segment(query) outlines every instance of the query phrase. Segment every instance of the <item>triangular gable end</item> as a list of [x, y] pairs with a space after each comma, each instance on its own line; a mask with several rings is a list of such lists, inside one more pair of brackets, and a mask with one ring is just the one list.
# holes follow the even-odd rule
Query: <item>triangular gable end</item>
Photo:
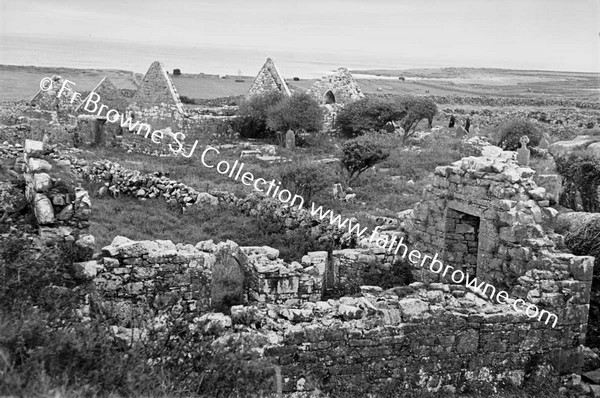
[[100, 102], [107, 105], [110, 108], [122, 111], [126, 108], [127, 104], [125, 99], [122, 96], [120, 92], [115, 85], [111, 82], [109, 78], [105, 76], [90, 92], [82, 101], [79, 105], [74, 111], [79, 112], [85, 104], [88, 97], [93, 91], [100, 96]]
[[271, 58], [267, 58], [265, 63], [257, 75], [250, 88], [248, 91], [247, 95], [256, 94], [273, 90], [277, 90], [288, 96], [291, 96], [291, 92], [280, 72]]
[[155, 61], [151, 65], [145, 75], [139, 88], [134, 96], [132, 103], [139, 104], [154, 104], [162, 102], [174, 104], [180, 113], [184, 115], [184, 109], [178, 93], [165, 68], [159, 61]]
[[[44, 91], [40, 89], [33, 98], [29, 102], [30, 105], [38, 106], [41, 109], [55, 111], [59, 109], [71, 112], [76, 106], [76, 105], [70, 103], [72, 96], [72, 92], [66, 88], [60, 98], [56, 97], [61, 88], [65, 80], [60, 75], [54, 75], [51, 79], [51, 85], [49, 89]], [[72, 90], [75, 88], [71, 86], [67, 86]], [[81, 101], [77, 97], [76, 100]]]

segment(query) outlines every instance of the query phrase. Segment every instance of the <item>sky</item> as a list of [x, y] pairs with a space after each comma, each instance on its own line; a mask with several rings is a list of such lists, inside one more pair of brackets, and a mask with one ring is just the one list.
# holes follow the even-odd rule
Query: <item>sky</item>
[[298, 52], [304, 54], [344, 54], [390, 60], [390, 70], [397, 58], [426, 60], [441, 66], [462, 66], [600, 72], [600, 0], [302, 0], [179, 0], [172, 1], [130, 0], [0, 0], [0, 41], [16, 36], [41, 37], [59, 41], [63, 39], [99, 40], [188, 47], [235, 48]]

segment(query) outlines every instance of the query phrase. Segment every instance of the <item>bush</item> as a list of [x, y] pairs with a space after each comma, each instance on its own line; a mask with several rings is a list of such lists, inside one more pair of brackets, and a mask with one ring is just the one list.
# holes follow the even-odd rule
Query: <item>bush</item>
[[341, 134], [350, 138], [363, 134], [369, 131], [378, 131], [382, 129], [389, 123], [402, 118], [407, 112], [398, 106], [398, 104], [391, 100], [374, 97], [367, 97], [346, 105], [342, 111], [338, 114], [336, 124], [339, 129]]
[[280, 180], [283, 186], [293, 194], [297, 194], [303, 197], [305, 201], [305, 206], [310, 202], [314, 195], [320, 192], [332, 184], [333, 177], [328, 167], [322, 164], [314, 163], [307, 163], [293, 162], [285, 165], [279, 173]]
[[243, 100], [240, 104], [238, 112], [239, 117], [235, 127], [242, 138], [265, 138], [272, 137], [274, 132], [267, 127], [267, 117], [269, 109], [280, 102], [283, 98], [283, 94], [277, 91], [271, 91], [262, 94], [254, 95], [247, 99]]
[[399, 108], [403, 110], [404, 116], [400, 122], [401, 127], [404, 129], [403, 141], [414, 134], [417, 126], [421, 120], [426, 119], [431, 123], [438, 111], [437, 106], [434, 101], [426, 97], [408, 96], [404, 96], [399, 99]]
[[387, 289], [399, 286], [407, 286], [415, 280], [412, 274], [412, 266], [407, 260], [400, 260], [392, 264], [390, 270], [383, 270], [379, 263], [375, 263], [370, 266], [368, 272], [363, 273], [362, 278], [362, 284], [367, 285], [378, 286]]
[[180, 96], [180, 101], [184, 104], [196, 104], [195, 100], [186, 96]]
[[578, 204], [577, 196], [580, 195], [583, 211], [590, 212], [600, 212], [600, 201], [598, 197], [598, 189], [600, 186], [600, 159], [591, 152], [582, 151], [578, 152], [574, 152], [564, 155], [555, 157], [556, 170], [563, 178], [563, 191], [560, 202], [564, 206], [577, 210]]
[[279, 102], [270, 107], [267, 112], [267, 127], [273, 131], [277, 131], [286, 132], [291, 129], [295, 132], [303, 131], [312, 133], [321, 131], [323, 124], [323, 113], [317, 101], [310, 95], [306, 93], [295, 93], [290, 97], [284, 98]]
[[347, 141], [343, 146], [343, 152], [341, 160], [342, 166], [348, 173], [346, 184], [348, 185], [359, 177], [361, 173], [362, 173], [371, 167], [387, 158], [389, 154], [382, 146], [373, 142], [367, 137], [360, 137]]
[[512, 119], [500, 125], [496, 134], [496, 145], [505, 150], [516, 151], [520, 146], [520, 138], [525, 135], [530, 139], [528, 147], [533, 147], [538, 146], [543, 134], [532, 122], [522, 119]]

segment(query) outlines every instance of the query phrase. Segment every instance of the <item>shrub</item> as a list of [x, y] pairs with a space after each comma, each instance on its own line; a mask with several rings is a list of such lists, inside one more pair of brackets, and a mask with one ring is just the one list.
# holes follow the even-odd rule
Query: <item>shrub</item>
[[333, 177], [328, 167], [317, 163], [307, 163], [293, 162], [285, 165], [281, 170], [279, 174], [282, 185], [293, 194], [297, 194], [303, 197], [306, 206], [315, 195], [331, 185]]
[[410, 136], [414, 135], [417, 126], [422, 119], [427, 119], [431, 125], [431, 122], [438, 111], [437, 106], [434, 101], [429, 98], [412, 96], [404, 96], [399, 99], [399, 108], [403, 110], [404, 116], [400, 122], [401, 126], [404, 130], [403, 138], [404, 142]]
[[371, 167], [387, 158], [390, 154], [379, 145], [373, 142], [367, 137], [357, 137], [344, 143], [341, 161], [343, 167], [347, 172], [347, 185], [354, 181], [362, 173]]
[[520, 146], [520, 138], [525, 135], [530, 139], [528, 146], [533, 147], [538, 146], [543, 134], [532, 122], [522, 119], [514, 119], [507, 121], [500, 125], [496, 134], [496, 145], [506, 150], [516, 151]]
[[249, 98], [242, 101], [239, 106], [238, 113], [239, 117], [235, 124], [235, 128], [243, 138], [263, 138], [272, 137], [274, 132], [267, 127], [267, 117], [269, 109], [281, 101], [284, 95], [277, 91], [271, 91], [265, 93], [254, 95]]
[[180, 96], [180, 99], [183, 104], [196, 104], [195, 100], [186, 96]]
[[408, 261], [400, 260], [392, 264], [389, 270], [383, 270], [379, 263], [372, 264], [369, 268], [367, 272], [363, 273], [362, 278], [362, 285], [369, 285], [378, 286], [387, 289], [399, 286], [407, 286], [415, 280], [412, 274], [412, 266]]
[[346, 105], [342, 111], [338, 114], [336, 124], [340, 131], [340, 133], [346, 137], [355, 137], [372, 130], [377, 131], [383, 129], [386, 124], [400, 119], [405, 115], [406, 111], [399, 107], [394, 101], [375, 97], [367, 97]]
[[591, 152], [581, 151], [579, 152], [574, 152], [564, 155], [555, 157], [556, 170], [563, 178], [563, 191], [560, 202], [565, 206], [577, 210], [577, 193], [581, 198], [581, 205], [586, 212], [600, 212], [600, 201], [598, 197], [598, 189], [600, 186], [600, 159]]
[[267, 112], [267, 127], [273, 131], [281, 131], [285, 132], [291, 129], [296, 132], [303, 131], [311, 133], [321, 131], [323, 124], [323, 113], [319, 105], [313, 97], [306, 93], [295, 93], [290, 97], [284, 98], [279, 102], [270, 107]]

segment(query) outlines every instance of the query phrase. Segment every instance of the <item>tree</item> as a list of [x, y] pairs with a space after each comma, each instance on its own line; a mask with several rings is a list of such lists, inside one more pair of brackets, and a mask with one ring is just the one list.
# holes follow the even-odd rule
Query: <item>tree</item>
[[355, 137], [371, 130], [376, 131], [383, 129], [386, 124], [401, 119], [406, 113], [404, 109], [400, 107], [393, 101], [381, 98], [367, 97], [346, 105], [342, 111], [338, 114], [336, 123], [342, 134], [347, 137]]
[[310, 202], [313, 196], [327, 187], [333, 182], [333, 176], [328, 167], [322, 164], [312, 163], [291, 162], [285, 165], [279, 173], [282, 185], [288, 190], [303, 197], [306, 203]]
[[342, 167], [348, 172], [347, 181], [347, 185], [349, 185], [359, 177], [361, 173], [362, 173], [371, 167], [387, 158], [389, 156], [389, 152], [385, 151], [383, 147], [371, 141], [368, 137], [362, 136], [346, 141], [343, 146], [343, 152], [341, 160]]
[[267, 127], [271, 130], [285, 132], [289, 130], [297, 131], [316, 132], [321, 131], [323, 124], [323, 112], [315, 99], [310, 95], [306, 93], [294, 93], [291, 97], [287, 97], [270, 107], [267, 111]]
[[505, 150], [516, 151], [520, 146], [520, 140], [522, 136], [527, 135], [530, 141], [528, 145], [530, 147], [538, 146], [542, 136], [542, 132], [530, 121], [523, 119], [511, 119], [501, 124], [496, 135], [497, 146], [498, 146]]
[[283, 98], [283, 94], [278, 91], [271, 91], [254, 95], [242, 101], [237, 112], [239, 118], [236, 124], [236, 129], [243, 138], [266, 138], [273, 135], [274, 131], [269, 129], [267, 125], [267, 117], [269, 109], [279, 103]]
[[426, 119], [431, 122], [438, 111], [437, 106], [434, 101], [427, 97], [407, 96], [403, 96], [398, 100], [399, 108], [404, 110], [405, 115], [401, 121], [400, 124], [404, 131], [403, 140], [405, 140], [409, 137], [415, 134], [416, 128], [421, 120]]

